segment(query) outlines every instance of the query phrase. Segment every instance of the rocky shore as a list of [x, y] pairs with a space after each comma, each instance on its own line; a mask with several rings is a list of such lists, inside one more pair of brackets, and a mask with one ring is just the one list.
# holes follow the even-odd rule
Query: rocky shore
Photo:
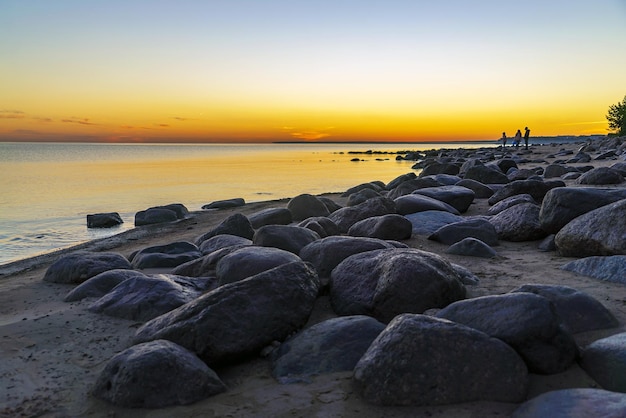
[[500, 147], [412, 152], [400, 157], [415, 160], [415, 171], [394, 179], [373, 179], [341, 194], [303, 195], [284, 200], [247, 204], [239, 199], [208, 203], [205, 210], [190, 213], [178, 203], [174, 215], [166, 213], [167, 207], [150, 208], [140, 214], [138, 227], [123, 234], [0, 267], [0, 416], [129, 416], [418, 417], [512, 416], [517, 417], [626, 416], [626, 137], [590, 141], [504, 149]]

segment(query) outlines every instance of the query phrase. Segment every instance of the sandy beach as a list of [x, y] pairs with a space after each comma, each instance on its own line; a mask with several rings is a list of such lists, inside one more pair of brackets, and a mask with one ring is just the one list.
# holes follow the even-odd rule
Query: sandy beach
[[[230, 417], [269, 416], [276, 417], [454, 417], [509, 416], [520, 404], [497, 402], [476, 402], [439, 406], [384, 407], [370, 404], [354, 390], [351, 372], [332, 373], [313, 377], [310, 383], [281, 384], [272, 377], [269, 358], [260, 357], [238, 365], [215, 370], [227, 387], [226, 392], [189, 405], [155, 409], [130, 409], [118, 407], [97, 399], [90, 394], [97, 377], [111, 357], [129, 347], [141, 322], [119, 319], [87, 311], [93, 299], [67, 303], [62, 300], [74, 286], [41, 281], [49, 265], [62, 255], [78, 249], [74, 248], [13, 263], [0, 267], [0, 417], [56, 417], [79, 416], [102, 417], [164, 417], [181, 416]], [[494, 248], [499, 255], [495, 259], [446, 254], [448, 246], [416, 234], [403, 242], [409, 246], [441, 255], [451, 262], [464, 266], [480, 279], [479, 285], [467, 286], [468, 298], [506, 293], [524, 284], [548, 284], [569, 286], [584, 292], [601, 302], [620, 322], [617, 328], [574, 334], [576, 340], [581, 348], [598, 339], [626, 331], [626, 286], [576, 274], [559, 268], [573, 258], [559, 256], [556, 252], [538, 250], [539, 241], [512, 242], [503, 240]], [[210, 230], [234, 213], [250, 215], [267, 208], [286, 207], [289, 199], [248, 204], [235, 208], [194, 212], [187, 218], [173, 223], [144, 226], [116, 236], [80, 245], [80, 249], [91, 251], [114, 251], [126, 257], [142, 248], [178, 241], [190, 241]], [[531, 374], [528, 399], [549, 391], [565, 388], [599, 388], [598, 384], [576, 364], [564, 372], [552, 375]], [[511, 153], [522, 153], [529, 162], [519, 164], [520, 168], [545, 167], [551, 160], [546, 156], [562, 149], [577, 151], [582, 143], [531, 146], [527, 153], [511, 149]], [[331, 308], [328, 294], [318, 298], [307, 326], [336, 316]], [[486, 199], [476, 198], [464, 216], [485, 215], [490, 206]], [[579, 165], [609, 166], [618, 160], [608, 158]], [[347, 198], [337, 194], [323, 195], [342, 206], [347, 205]], [[575, 180], [564, 180], [569, 187]], [[393, 179], [370, 179], [388, 182]], [[626, 187], [622, 184], [607, 187]]]

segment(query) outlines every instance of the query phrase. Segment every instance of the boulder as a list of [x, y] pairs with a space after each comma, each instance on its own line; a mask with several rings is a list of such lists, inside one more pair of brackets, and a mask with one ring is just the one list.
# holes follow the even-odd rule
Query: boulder
[[497, 256], [496, 251], [487, 244], [479, 239], [468, 237], [450, 246], [446, 251], [446, 253], [451, 254], [487, 258], [493, 258]]
[[215, 273], [220, 286], [224, 284], [235, 282], [284, 264], [295, 262], [301, 260], [298, 256], [288, 251], [276, 248], [256, 246], [246, 246], [223, 256], [216, 264], [216, 268]]
[[383, 331], [385, 325], [372, 317], [358, 315], [333, 318], [323, 321], [305, 329], [279, 346], [272, 361], [272, 375], [282, 382], [306, 381], [308, 377], [325, 373], [344, 371], [352, 371], [357, 363], [377, 336]]
[[530, 293], [510, 293], [502, 295], [483, 296], [456, 302], [439, 311], [436, 316], [475, 328], [491, 336], [502, 340], [514, 348], [524, 360], [531, 372], [543, 374], [559, 373], [570, 367], [577, 358], [578, 348], [571, 334], [562, 324], [552, 302], [541, 296]]
[[546, 232], [555, 234], [564, 226], [572, 220], [577, 217], [598, 208], [618, 201], [626, 198], [626, 189], [605, 189], [585, 187], [564, 187], [552, 189], [547, 193], [542, 203], [540, 213], [540, 222], [542, 227]]
[[160, 408], [176, 405], [187, 405], [225, 391], [226, 387], [214, 371], [191, 352], [178, 345], [166, 340], [159, 340], [133, 346], [112, 357], [97, 379], [92, 393], [96, 397], [118, 406], [129, 408]]
[[498, 245], [498, 234], [494, 226], [488, 220], [481, 218], [472, 218], [448, 224], [443, 226], [427, 237], [428, 239], [440, 242], [447, 245], [452, 245], [466, 238], [474, 238], [479, 240], [488, 245]]
[[158, 246], [144, 248], [133, 254], [131, 260], [131, 264], [134, 269], [140, 269], [174, 267], [195, 259], [201, 257], [202, 254], [196, 245], [185, 241], [180, 241]]
[[452, 163], [438, 162], [432, 162], [424, 167], [422, 171], [419, 175], [421, 177], [438, 174], [447, 174], [454, 175], [459, 174], [460, 166]]
[[466, 178], [454, 184], [456, 185], [467, 188], [473, 191], [475, 195], [475, 198], [489, 198], [494, 194], [494, 190], [488, 186], [476, 180]]
[[399, 197], [405, 195], [410, 194], [414, 191], [422, 188], [433, 187], [438, 187], [443, 185], [432, 177], [427, 177], [425, 178], [418, 178], [406, 181], [399, 184], [388, 192], [387, 197], [388, 198], [393, 200]]
[[320, 286], [319, 280], [314, 270], [304, 262], [294, 262], [277, 267], [241, 281], [221, 286], [170, 312], [151, 320], [138, 329], [134, 341], [138, 343], [162, 339], [170, 340], [192, 351], [211, 367], [236, 362], [259, 353], [261, 349], [275, 341], [282, 341], [306, 324], [313, 308]]
[[351, 226], [347, 233], [348, 235], [353, 236], [376, 238], [384, 240], [405, 240], [410, 238], [412, 233], [412, 224], [406, 217], [396, 214], [385, 215], [372, 217], [360, 221]]
[[339, 235], [340, 233], [339, 227], [328, 217], [311, 217], [313, 218], [308, 218], [300, 222], [298, 226], [307, 228], [315, 232], [322, 238], [335, 235]]
[[169, 205], [153, 207], [146, 210], [137, 212], [135, 215], [135, 226], [140, 226], [159, 223], [170, 222], [185, 218], [189, 213], [186, 207], [181, 204], [171, 204]]
[[128, 260], [118, 253], [102, 252], [98, 253], [85, 251], [77, 251], [72, 253], [62, 256], [51, 264], [44, 275], [43, 280], [47, 282], [69, 284], [79, 284], [105, 271], [117, 269], [130, 269], [132, 268]]
[[614, 418], [623, 418], [626, 414], [626, 395], [605, 390], [588, 388], [574, 388], [557, 390], [544, 393], [520, 405], [512, 414], [510, 418], [536, 418], [540, 417], [561, 418], [584, 418], [591, 417]]
[[170, 272], [172, 274], [191, 277], [211, 277], [216, 279], [216, 285], [218, 280], [215, 277], [217, 264], [223, 257], [240, 249], [252, 246], [247, 244], [243, 244], [241, 245], [235, 245], [222, 248], [199, 258], [180, 265], [172, 269]]
[[565, 183], [560, 180], [544, 181], [532, 179], [526, 180], [517, 180], [505, 185], [494, 193], [495, 194], [488, 199], [488, 204], [493, 205], [504, 199], [514, 195], [525, 194], [531, 195], [536, 202], [541, 202], [548, 191], [558, 187], [564, 187]]
[[446, 203], [453, 207], [460, 213], [465, 213], [468, 209], [475, 198], [475, 194], [472, 190], [465, 187], [452, 185], [448, 185], [446, 186], [432, 187], [419, 189], [413, 192], [413, 194], [418, 194], [430, 197]]
[[433, 253], [410, 248], [403, 249], [395, 248], [355, 254], [342, 261], [331, 273], [330, 288], [331, 305], [338, 315], [368, 315], [386, 323], [398, 314], [405, 313], [421, 313], [432, 308], [442, 308], [453, 302], [465, 298], [465, 288], [455, 270], [447, 260]]
[[536, 205], [537, 203], [530, 194], [520, 194], [511, 196], [500, 201], [491, 207], [487, 210], [487, 215], [492, 216], [497, 214], [509, 208], [518, 204], [525, 203], [531, 203]]
[[207, 282], [199, 279], [192, 279], [169, 275], [160, 274], [152, 276], [133, 276], [122, 282], [110, 291], [90, 305], [89, 310], [96, 313], [101, 313], [109, 316], [138, 321], [147, 321], [172, 310], [198, 297], [205, 288]]
[[613, 256], [596, 256], [588, 257], [569, 262], [560, 267], [561, 269], [574, 272], [583, 275], [611, 282], [626, 284], [626, 256], [622, 255], [617, 255]]
[[509, 183], [508, 177], [500, 170], [492, 167], [488, 167], [483, 165], [475, 165], [468, 168], [463, 177], [465, 179], [470, 179], [485, 184], [505, 184]]
[[290, 224], [293, 220], [292, 214], [290, 210], [286, 208], [269, 208], [257, 212], [252, 214], [248, 217], [253, 228], [256, 229], [266, 225], [285, 225]]
[[300, 252], [301, 259], [312, 264], [320, 277], [330, 277], [331, 271], [346, 258], [354, 254], [381, 249], [390, 249], [396, 247], [392, 244], [381, 239], [359, 237], [337, 236], [332, 236], [315, 241], [303, 248]]
[[619, 333], [593, 342], [584, 349], [581, 363], [581, 367], [604, 389], [616, 392], [626, 392], [626, 333]]
[[348, 197], [353, 194], [365, 189], [369, 189], [378, 192], [384, 190], [384, 185], [377, 182], [369, 182], [367, 183], [362, 183], [358, 185], [352, 187], [345, 191], [342, 195], [342, 197]]
[[580, 176], [576, 181], [577, 184], [592, 185], [596, 185], [619, 184], [624, 182], [625, 180], [621, 173], [619, 171], [612, 169], [608, 167], [597, 167]]
[[134, 277], [145, 277], [144, 273], [138, 271], [127, 269], [115, 269], [103, 272], [92, 277], [77, 286], [68, 293], [64, 299], [65, 302], [71, 302], [81, 300], [88, 297], [95, 298], [99, 298], [103, 296], [119, 284], [124, 281]]
[[541, 239], [548, 235], [541, 227], [539, 220], [539, 206], [531, 203], [523, 203], [511, 207], [490, 218], [489, 221], [496, 229], [499, 239], [515, 242], [526, 241], [531, 241]]
[[123, 223], [121, 216], [116, 212], [111, 212], [107, 213], [87, 214], [87, 228], [109, 228], [117, 226]]
[[528, 373], [524, 362], [508, 345], [477, 330], [448, 321], [423, 315], [405, 314], [396, 317], [376, 339], [355, 367], [354, 380], [357, 392], [370, 403], [382, 405], [442, 405], [476, 401], [519, 402], [525, 400], [528, 384]]
[[253, 245], [268, 247], [273, 247], [288, 251], [293, 253], [298, 254], [302, 248], [314, 241], [319, 240], [320, 236], [315, 232], [310, 229], [298, 226], [282, 225], [266, 225], [259, 228], [255, 233], [253, 240]]
[[551, 301], [554, 305], [555, 310], [562, 322], [571, 333], [577, 333], [602, 329], [613, 328], [620, 325], [614, 315], [597, 300], [586, 293], [567, 286], [534, 284], [525, 284], [511, 291], [512, 292], [524, 292], [537, 294]]
[[572, 172], [581, 173], [578, 169], [574, 167], [569, 167], [562, 164], [550, 164], [545, 168], [544, 173], [544, 178], [548, 178], [561, 177], [566, 174]]
[[432, 211], [430, 210], [445, 211], [456, 215], [460, 215], [460, 213], [457, 209], [450, 205], [437, 199], [422, 195], [413, 193], [399, 197], [394, 200], [397, 212], [402, 215], [406, 215], [424, 211]]
[[220, 234], [212, 237], [202, 242], [199, 248], [202, 254], [206, 255], [223, 248], [234, 246], [247, 246], [252, 245], [252, 240], [240, 236], [228, 234]]
[[381, 196], [381, 194], [371, 189], [366, 188], [354, 193], [350, 194], [347, 202], [347, 206], [355, 206], [366, 201], [368, 199]]
[[391, 190], [393, 189], [402, 183], [406, 181], [416, 179], [417, 175], [413, 172], [409, 172], [409, 173], [404, 174], [397, 177], [392, 180], [385, 185], [385, 189], [387, 190]]
[[222, 209], [240, 207], [245, 205], [245, 200], [242, 198], [234, 198], [230, 199], [215, 201], [209, 204], [203, 205], [202, 209], [208, 210], [213, 209]]
[[395, 203], [391, 200], [384, 197], [376, 197], [368, 200], [356, 206], [342, 208], [332, 213], [329, 217], [339, 228], [339, 230], [343, 233], [347, 232], [352, 225], [361, 220], [374, 216], [379, 216], [388, 214], [397, 213]]
[[291, 212], [293, 220], [300, 221], [312, 217], [326, 217], [331, 213], [324, 203], [315, 196], [308, 194], [302, 194], [290, 199], [287, 205], [287, 209]]
[[434, 210], [429, 210], [406, 215], [404, 216], [412, 223], [412, 233], [418, 235], [430, 235], [443, 226], [453, 223], [462, 221], [466, 219], [459, 215], [456, 215], [446, 211]]
[[238, 236], [249, 239], [251, 240], [254, 234], [254, 230], [248, 218], [242, 214], [237, 213], [228, 217], [213, 229], [200, 236], [195, 239], [194, 243], [199, 246], [205, 241], [213, 236], [225, 234]]

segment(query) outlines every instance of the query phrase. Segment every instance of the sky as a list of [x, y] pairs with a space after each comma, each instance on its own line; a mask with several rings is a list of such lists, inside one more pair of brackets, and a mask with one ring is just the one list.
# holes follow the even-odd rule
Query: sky
[[95, 1], [73, 0], [0, 0], [0, 141], [213, 142], [330, 141], [437, 141], [498, 139], [504, 130], [509, 137], [527, 125], [535, 136], [607, 134], [607, 108], [626, 97], [626, 0], [378, 0], [197, 0], [119, 0]]

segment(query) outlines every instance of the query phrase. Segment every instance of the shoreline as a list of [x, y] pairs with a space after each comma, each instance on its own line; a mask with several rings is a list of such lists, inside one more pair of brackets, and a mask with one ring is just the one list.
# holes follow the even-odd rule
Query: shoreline
[[[44, 282], [42, 278], [48, 266], [59, 256], [81, 249], [92, 251], [114, 251], [126, 257], [141, 248], [177, 241], [192, 241], [234, 213], [240, 213], [247, 216], [266, 209], [286, 207], [289, 198], [244, 204], [236, 208], [194, 211], [186, 218], [172, 223], [148, 225], [35, 257], [28, 258], [0, 266], [0, 351], [6, 360], [0, 367], [0, 383], [12, 388], [0, 401], [0, 415], [26, 416], [157, 417], [196, 415], [245, 417], [250, 416], [341, 416], [358, 415], [364, 418], [385, 417], [461, 417], [485, 415], [509, 416], [520, 404], [482, 401], [450, 405], [402, 407], [385, 407], [369, 404], [354, 391], [351, 371], [314, 376], [309, 383], [281, 384], [272, 377], [268, 358], [259, 357], [245, 363], [218, 369], [219, 375], [228, 388], [226, 392], [189, 405], [156, 409], [127, 409], [111, 405], [91, 396], [90, 390], [99, 373], [113, 355], [129, 347], [141, 322], [110, 317], [88, 311], [92, 299], [69, 303], [62, 300], [74, 286]], [[514, 242], [501, 240], [495, 248], [499, 257], [490, 259], [447, 254], [447, 245], [416, 234], [404, 242], [408, 246], [440, 255], [452, 262], [466, 267], [481, 280], [476, 286], [467, 286], [468, 298], [507, 293], [525, 283], [565, 285], [584, 291], [602, 303], [619, 321], [619, 327], [576, 334], [575, 340], [582, 348], [597, 339], [626, 331], [626, 286], [579, 275], [559, 268], [574, 258], [537, 250], [539, 241]], [[528, 399], [555, 389], [600, 386], [579, 367], [575, 365], [562, 373], [551, 375], [530, 374]], [[521, 168], [544, 166], [539, 160], [562, 147], [575, 151], [581, 144], [575, 144], [533, 147], [523, 155], [529, 161], [519, 164]], [[328, 295], [318, 298], [307, 327], [336, 316], [331, 310]], [[482, 216], [490, 207], [486, 199], [476, 198], [463, 217]], [[344, 207], [349, 199], [340, 193], [322, 194]], [[593, 161], [593, 166], [608, 166], [616, 160]], [[170, 269], [160, 269], [154, 273], [167, 273]], [[573, 180], [565, 180], [566, 185], [573, 185]], [[371, 179], [388, 182], [393, 179]]]

